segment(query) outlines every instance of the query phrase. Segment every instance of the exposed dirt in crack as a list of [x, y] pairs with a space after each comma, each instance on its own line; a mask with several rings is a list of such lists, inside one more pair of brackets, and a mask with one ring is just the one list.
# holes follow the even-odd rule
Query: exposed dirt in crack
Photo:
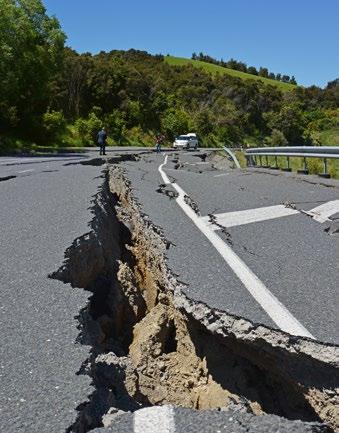
[[196, 409], [237, 408], [253, 414], [276, 414], [287, 418], [329, 423], [333, 432], [337, 427], [338, 347], [288, 335], [208, 307], [186, 297], [184, 291], [167, 267], [165, 253], [170, 244], [161, 233], [140, 210], [132, 196], [131, 189], [120, 168], [115, 165], [106, 171], [104, 184], [93, 201], [91, 231], [75, 241], [65, 254], [65, 264], [51, 276], [93, 293], [89, 303], [79, 316], [80, 329], [79, 342], [92, 346], [90, 359], [86, 360], [78, 373], [92, 376], [94, 392], [78, 409], [79, 413], [77, 422], [69, 428], [68, 432], [83, 433], [112, 422], [117, 414], [151, 405], [173, 404]]
[[233, 161], [229, 161], [229, 156], [222, 150], [218, 151], [213, 151], [209, 153], [206, 159], [206, 161], [210, 162], [213, 168], [217, 170], [222, 170], [229, 169], [234, 165]]

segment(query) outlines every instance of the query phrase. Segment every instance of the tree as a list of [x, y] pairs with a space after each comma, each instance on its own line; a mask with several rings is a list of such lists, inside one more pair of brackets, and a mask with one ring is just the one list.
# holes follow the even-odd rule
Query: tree
[[119, 110], [114, 110], [106, 116], [106, 119], [105, 119], [109, 134], [116, 142], [121, 143], [121, 141], [125, 132], [126, 128], [126, 123], [124, 113], [123, 113]]
[[296, 85], [297, 85], [297, 82], [294, 76], [292, 76], [290, 80], [290, 83]]
[[232, 58], [227, 62], [227, 66], [228, 68], [236, 70], [237, 68], [237, 61]]
[[250, 66], [249, 68], [248, 66], [247, 72], [250, 74], [254, 75], [258, 75], [258, 72], [256, 68], [252, 66]]
[[339, 78], [336, 79], [332, 81], [328, 82], [327, 87], [327, 89], [332, 89], [338, 87], [339, 87]]
[[262, 77], [268, 78], [268, 69], [266, 68], [260, 67], [258, 75]]
[[161, 120], [161, 126], [163, 131], [165, 132], [169, 139], [173, 139], [180, 134], [184, 134], [188, 132], [190, 120], [188, 114], [184, 111], [180, 109], [172, 109], [167, 111], [164, 115]]
[[91, 54], [78, 55], [76, 52], [68, 48], [65, 48], [63, 64], [58, 80], [58, 84], [59, 88], [56, 97], [58, 99], [58, 103], [62, 104], [65, 113], [69, 119], [74, 120], [82, 116], [87, 115], [88, 111], [86, 104], [85, 98], [88, 93], [87, 91], [88, 80], [91, 74], [94, 66], [94, 62]]
[[304, 136], [303, 136], [306, 126], [306, 120], [300, 104], [293, 103], [295, 104], [283, 105], [279, 112], [272, 112], [264, 113], [263, 116], [266, 121], [268, 126], [272, 131], [275, 129], [281, 131], [284, 135], [290, 144], [295, 145], [302, 145], [304, 142]]
[[196, 131], [200, 136], [203, 135], [207, 135], [213, 131], [213, 120], [212, 113], [207, 109], [206, 109], [199, 111], [196, 115], [194, 121], [194, 127]]
[[11, 130], [13, 126], [20, 127], [22, 132], [29, 136], [34, 136], [42, 121], [42, 117], [50, 105], [52, 93], [52, 83], [61, 65], [65, 37], [56, 18], [51, 18], [47, 16], [45, 8], [40, 0], [0, 0], [0, 110], [1, 122], [5, 130]]
[[271, 134], [271, 135], [265, 138], [264, 143], [265, 145], [273, 147], [283, 146], [287, 146], [288, 144], [288, 142], [286, 138], [283, 133], [279, 130], [275, 129], [274, 128]]

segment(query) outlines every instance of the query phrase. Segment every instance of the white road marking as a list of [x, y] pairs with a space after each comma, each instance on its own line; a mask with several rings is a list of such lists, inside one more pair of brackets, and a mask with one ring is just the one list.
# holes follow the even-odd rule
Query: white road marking
[[62, 161], [62, 162], [66, 161], [70, 161], [74, 162], [87, 160], [90, 158], [83, 158], [79, 159], [79, 157], [63, 157], [61, 156], [57, 158], [46, 157], [42, 158], [38, 157], [34, 158], [20, 158], [13, 160], [8, 160], [2, 161], [0, 158], [0, 166], [6, 166], [21, 165], [35, 163], [57, 162]]
[[158, 169], [160, 173], [165, 184], [171, 184], [171, 183], [167, 175], [163, 170], [163, 167], [167, 164], [168, 156], [169, 155], [165, 155], [165, 159], [163, 164], [160, 165]]
[[213, 176], [215, 178], [226, 176], [227, 176], [231, 173], [224, 173], [222, 174], [221, 174]]
[[5, 161], [0, 163], [0, 165], [19, 165], [23, 164], [28, 163], [39, 161], [43, 162], [49, 159], [27, 158], [17, 158], [19, 159], [7, 160]]
[[36, 171], [34, 169], [31, 169], [27, 170], [20, 171], [17, 173], [23, 173]]
[[134, 413], [134, 433], [174, 433], [175, 431], [174, 411], [172, 407], [168, 406], [162, 406], [157, 407], [152, 407], [139, 410]]
[[324, 223], [324, 222], [328, 221], [330, 216], [335, 214], [339, 212], [339, 200], [335, 200], [326, 203], [315, 208], [309, 211], [305, 212], [306, 213], [311, 216], [316, 221], [320, 223]]
[[[283, 205], [275, 205], [277, 206], [263, 207], [259, 208], [240, 211], [224, 213], [215, 215], [217, 223], [225, 227], [231, 227], [253, 223], [292, 215], [300, 213], [294, 209], [288, 208]], [[207, 216], [202, 219], [214, 230], [218, 230], [221, 228], [209, 222], [209, 217]]]
[[276, 324], [280, 329], [293, 335], [302, 336], [315, 339], [307, 330], [268, 289], [242, 260], [206, 223], [203, 218], [196, 215], [189, 205], [185, 202], [184, 198], [186, 194], [178, 184], [170, 182], [163, 168], [167, 163], [168, 155], [166, 155], [164, 163], [159, 167], [159, 171], [163, 179], [164, 183], [172, 185], [179, 195], [176, 201], [183, 211], [192, 221], [213, 245], [228, 265], [237, 276], [249, 292]]

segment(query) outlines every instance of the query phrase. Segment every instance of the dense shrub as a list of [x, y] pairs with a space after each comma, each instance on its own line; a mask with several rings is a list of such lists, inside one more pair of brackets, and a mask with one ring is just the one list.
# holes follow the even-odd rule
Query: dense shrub
[[97, 116], [94, 112], [91, 112], [87, 119], [79, 118], [75, 123], [75, 128], [77, 132], [79, 138], [84, 145], [94, 146], [96, 143], [96, 139], [98, 131], [102, 128], [103, 123]]

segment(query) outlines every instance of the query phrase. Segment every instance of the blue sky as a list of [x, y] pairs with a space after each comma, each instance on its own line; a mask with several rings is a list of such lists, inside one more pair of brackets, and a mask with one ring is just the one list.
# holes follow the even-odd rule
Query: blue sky
[[217, 58], [228, 59], [232, 57], [257, 67], [262, 66], [267, 67], [271, 71], [295, 76], [300, 84], [324, 86], [329, 81], [339, 77], [339, 0], [165, 0], [43, 0], [49, 14], [56, 15], [68, 37], [68, 45], [80, 52], [88, 52], [96, 53], [103, 50], [136, 48], [153, 53], [170, 54], [183, 57], [190, 57], [193, 52], [203, 52]]

